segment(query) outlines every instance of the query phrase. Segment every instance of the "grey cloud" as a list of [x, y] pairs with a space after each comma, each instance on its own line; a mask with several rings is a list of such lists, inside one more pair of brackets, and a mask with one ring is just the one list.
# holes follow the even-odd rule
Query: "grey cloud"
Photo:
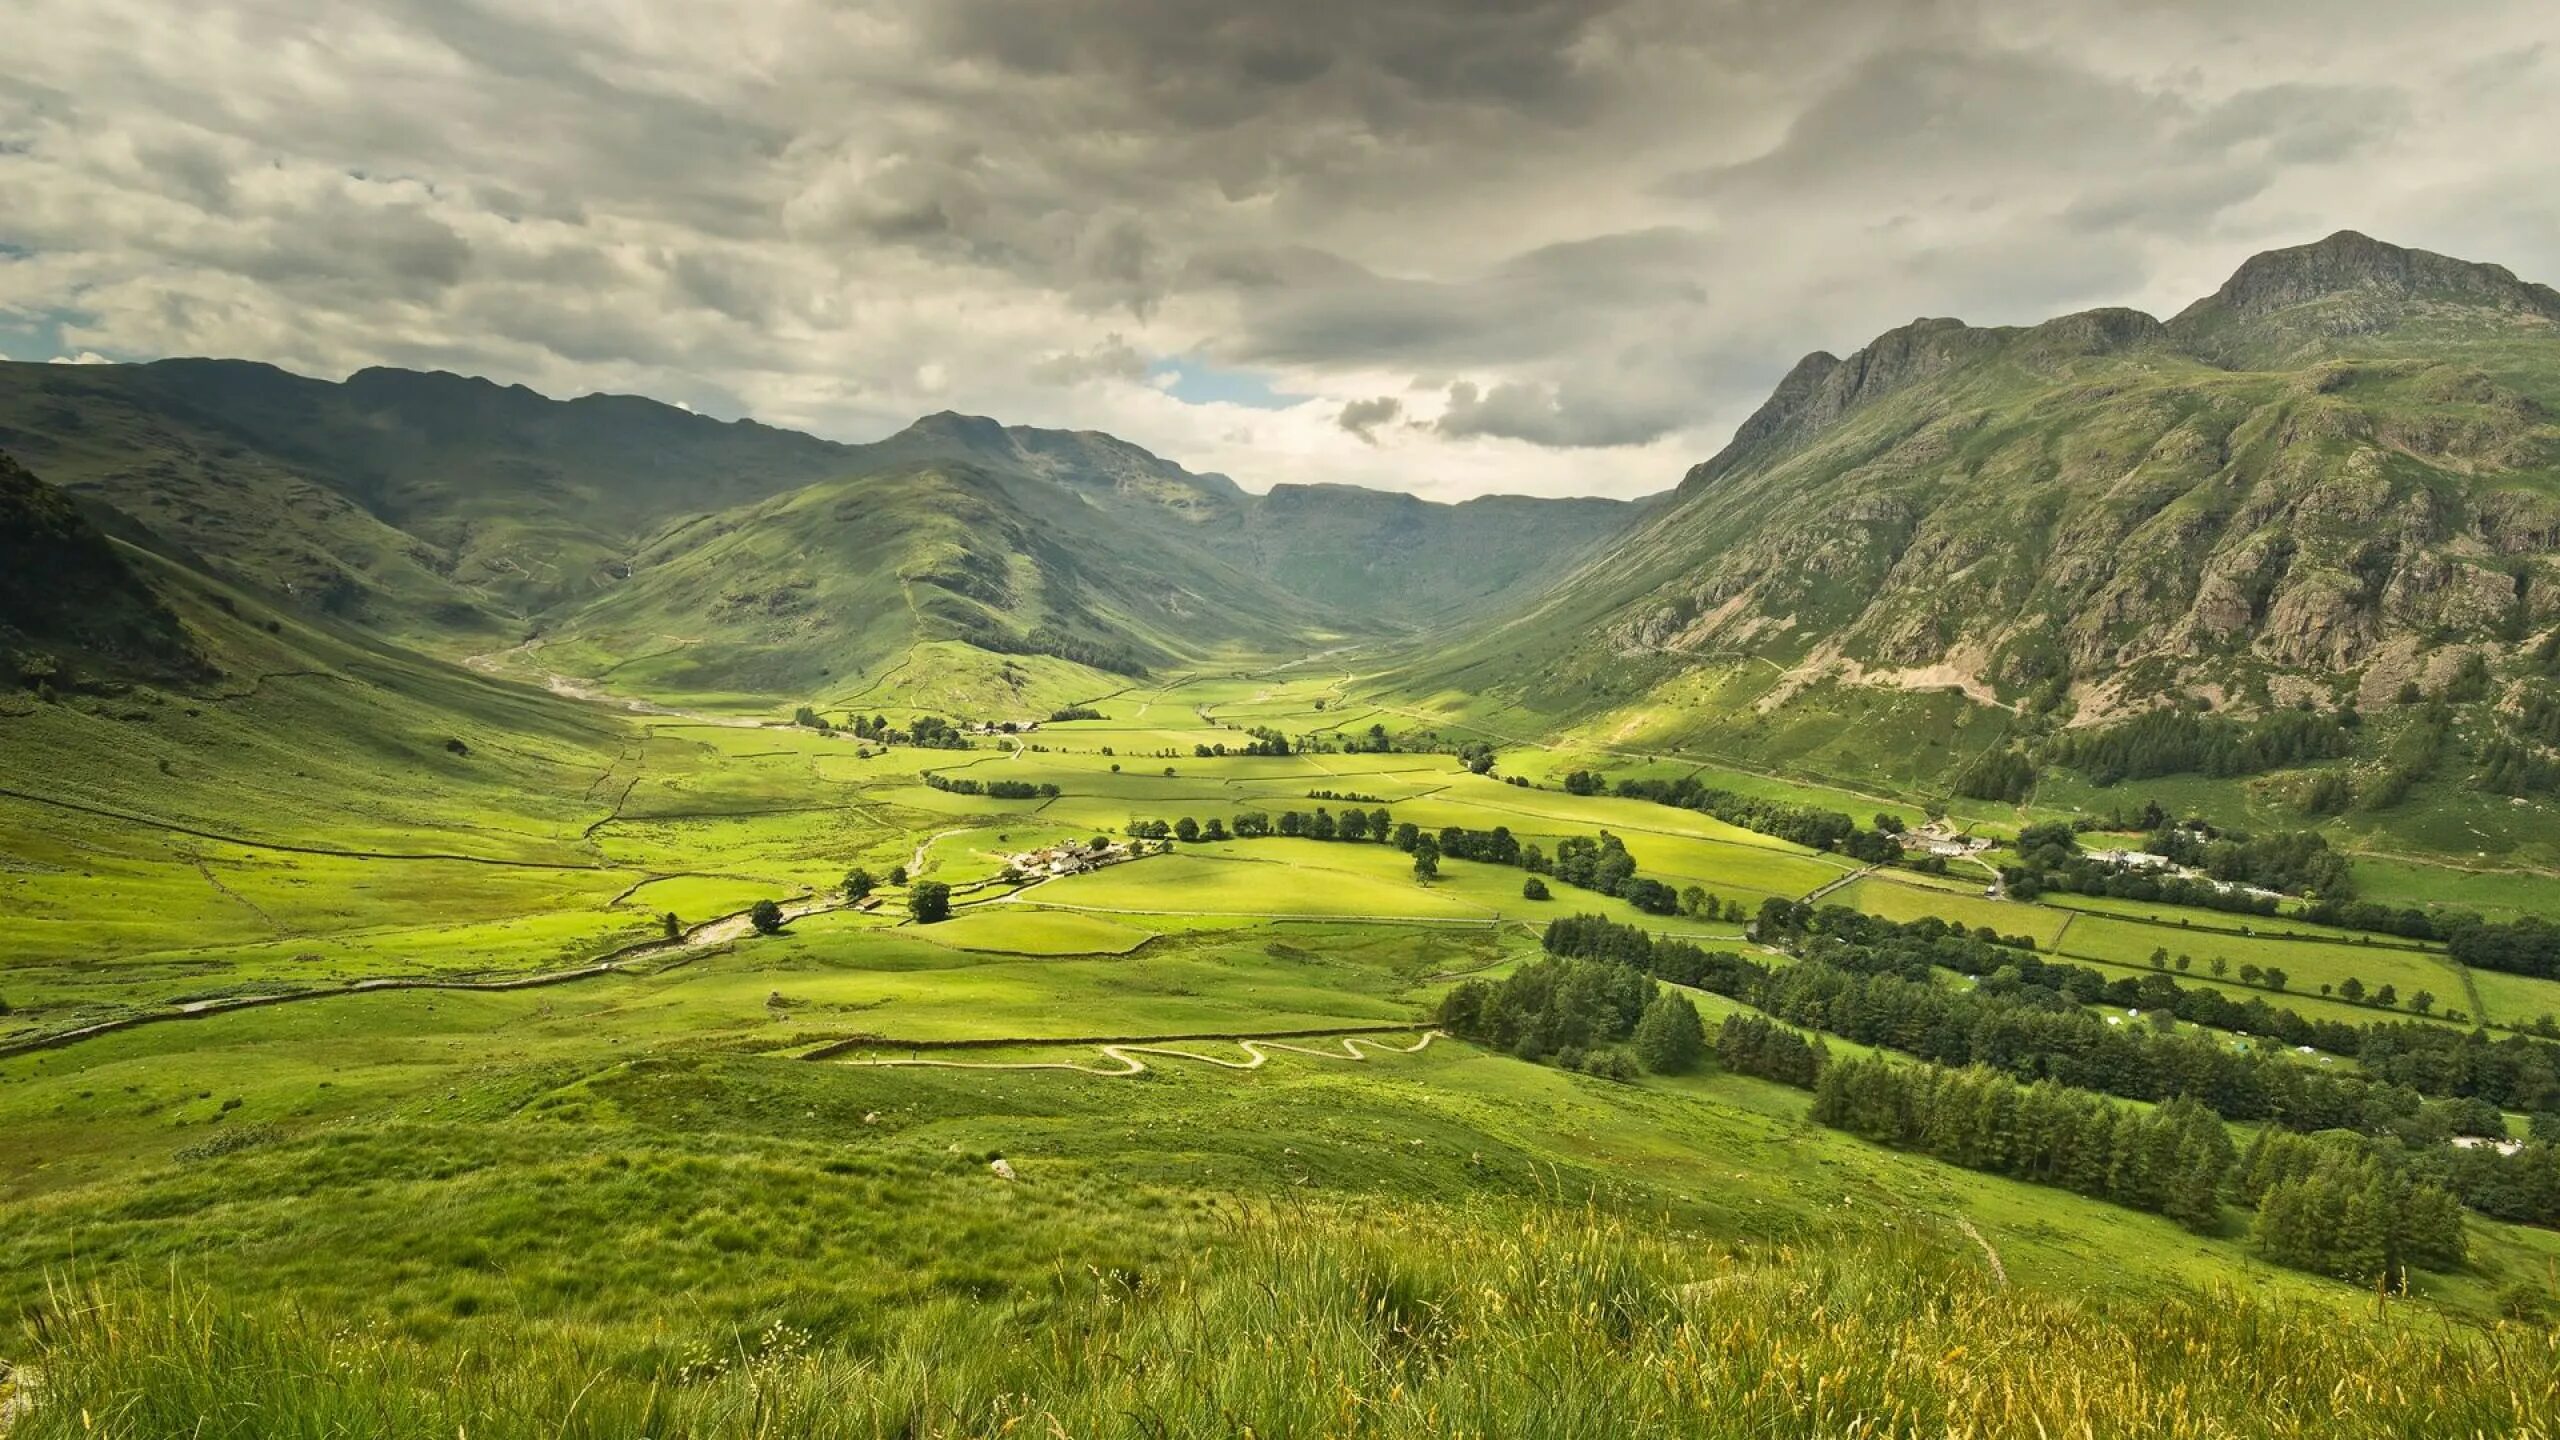
[[1456, 369], [1489, 363], [1545, 361], [1618, 335], [1639, 316], [1658, 325], [1705, 306], [1704, 272], [1717, 248], [1703, 233], [1658, 228], [1543, 247], [1512, 258], [1479, 275], [1451, 280], [1383, 276], [1333, 257], [1290, 256], [1244, 294], [1246, 329], [1224, 347], [1233, 360], [1266, 363], [1319, 363], [1350, 358]]
[[1393, 421], [1403, 413], [1402, 401], [1392, 395], [1347, 402], [1337, 416], [1336, 423], [1343, 430], [1373, 445], [1377, 443], [1375, 431], [1378, 427]]
[[1145, 378], [1146, 366], [1143, 357], [1119, 335], [1112, 335], [1100, 344], [1082, 351], [1062, 351], [1042, 357], [1030, 369], [1031, 378], [1041, 384], [1069, 387], [1100, 379], [1135, 381]]
[[1630, 397], [1610, 390], [1504, 382], [1482, 392], [1473, 383], [1459, 382], [1449, 387], [1447, 407], [1434, 429], [1450, 438], [1495, 437], [1560, 448], [1631, 446], [1647, 443], [1675, 429], [1687, 416], [1676, 407], [1630, 403]]
[[[1997, 0], [1702, 0], [784, 0], [711, 12], [672, 0], [523, 8], [484, 1], [24, 0], [0, 9], [0, 185], [18, 258], [0, 269], [0, 311], [62, 324], [66, 344], [115, 353], [223, 349], [319, 368], [448, 363], [561, 389], [650, 389], [846, 433], [945, 405], [1060, 423], [1143, 426], [1179, 403], [1136, 384], [1148, 354], [1199, 355], [1326, 403], [1252, 422], [1272, 467], [1379, 462], [1344, 435], [1463, 446], [1465, 464], [1624, 477], [1676, 449], [1709, 450], [1805, 350], [1845, 351], [1918, 313], [2017, 323], [2096, 303], [2182, 304], [2254, 249], [2355, 227], [2560, 276], [2560, 219], [2536, 136], [2552, 128], [2548, 11], [2525, 0], [2480, 0], [2460, 28], [2387, 0], [2246, 7], [2168, 0], [2112, 9]], [[1208, 418], [1140, 441], [1225, 443]]]

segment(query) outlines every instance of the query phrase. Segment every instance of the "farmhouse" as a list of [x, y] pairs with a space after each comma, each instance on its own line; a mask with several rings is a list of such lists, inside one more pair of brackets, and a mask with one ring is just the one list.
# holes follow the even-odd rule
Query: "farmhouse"
[[2169, 857], [2145, 851], [2117, 849], [2094, 851], [2091, 858], [2099, 862], [2130, 869], [2151, 869], [2166, 870], [2176, 868]]
[[1105, 841], [1100, 843], [1068, 842], [1023, 852], [1007, 857], [1007, 863], [1020, 874], [1030, 877], [1054, 877], [1078, 874], [1134, 858], [1132, 850], [1121, 842]]
[[1961, 834], [1944, 819], [1929, 821], [1916, 830], [1903, 832], [1898, 838], [1900, 845], [1907, 851], [1949, 858], [1960, 858], [1980, 853], [1992, 847], [1989, 839]]

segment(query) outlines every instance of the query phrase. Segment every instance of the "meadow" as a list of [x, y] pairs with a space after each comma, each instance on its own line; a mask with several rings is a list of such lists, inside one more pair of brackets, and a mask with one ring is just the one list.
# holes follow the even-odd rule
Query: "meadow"
[[[311, 1424], [401, 1434], [964, 1434], [1042, 1419], [1097, 1435], [1234, 1420], [1362, 1433], [1563, 1433], [1604, 1406], [1634, 1433], [1675, 1433], [1704, 1413], [1780, 1434], [1859, 1417], [1876, 1434], [2057, 1417], [2026, 1385], [2077, 1385], [2077, 1412], [2163, 1421], [2151, 1392], [1999, 1339], [2079, 1326], [2124, 1363], [2196, 1368], [2197, 1433], [2309, 1433], [2312, 1401], [2250, 1406], [2235, 1375], [2274, 1354], [2333, 1385], [2379, 1359], [2458, 1372], [2466, 1411], [2507, 1424], [2546, 1394], [2536, 1359], [2491, 1385], [2462, 1336], [2412, 1339], [2416, 1315], [2480, 1323], [2560, 1260], [2551, 1234], [2474, 1217], [2471, 1263], [2387, 1303], [2256, 1259], [2237, 1214], [2213, 1231], [1880, 1148], [1806, 1122], [1803, 1092], [1716, 1070], [1614, 1083], [1418, 1035], [1449, 986], [1535, 957], [1546, 918], [1583, 912], [1761, 954], [1729, 921], [1657, 916], [1560, 882], [1536, 902], [1515, 867], [1451, 859], [1427, 882], [1394, 846], [1272, 837], [1189, 844], [1064, 879], [1007, 878], [1012, 854], [1161, 821], [1358, 804], [1425, 827], [1508, 828], [1526, 844], [1614, 833], [1648, 876], [1742, 902], [1813, 895], [1899, 920], [1934, 914], [2134, 974], [2156, 944], [2231, 961], [2284, 966], [2297, 993], [2351, 973], [2503, 1019], [2548, 1003], [2551, 982], [2459, 975], [2443, 957], [2325, 934], [2229, 936], [2094, 906], [1988, 901], [1970, 880], [1880, 873], [1684, 810], [1561, 789], [1569, 768], [1693, 772], [1600, 751], [1507, 749], [1489, 777], [1446, 750], [1200, 756], [1258, 726], [1355, 738], [1416, 723], [1311, 666], [1062, 691], [1099, 716], [974, 737], [965, 751], [870, 744], [742, 702], [618, 711], [422, 663], [404, 671], [339, 635], [286, 636], [341, 679], [251, 687], [223, 703], [119, 701], [0, 716], [51, 768], [10, 775], [0, 1046], [226, 997], [302, 995], [0, 1057], [0, 1196], [13, 1222], [0, 1237], [1, 1357], [40, 1356], [48, 1394], [21, 1432], [151, 1435], [190, 1412], [213, 1434], [270, 1434], [282, 1393]], [[385, 755], [313, 746], [292, 784], [258, 784], [269, 736], [347, 720], [314, 700], [384, 713], [423, 739]], [[1251, 1070], [1236, 1037], [1290, 1034], [1319, 1049], [1355, 1033], [1395, 1038], [1359, 1062], [1276, 1049]], [[634, 964], [535, 988], [357, 989], [389, 978], [471, 988], [572, 969], [644, 942]], [[169, 724], [171, 774], [133, 774], [128, 727]], [[1571, 1363], [1584, 1378], [1560, 1394], [1490, 1380], [1520, 1367]], [[1094, 1046], [1191, 1036], [1124, 1076]], [[1802, 803], [1848, 794], [1732, 770], [1712, 774]], [[1984, 1356], [1915, 1369], [1875, 1346], [1921, 1342]], [[954, 886], [952, 919], [907, 921], [920, 880]], [[1024, 781], [1030, 799], [958, 794], [926, 778]], [[854, 866], [874, 875], [878, 909], [849, 908], [836, 890]], [[788, 901], [796, 916], [767, 936], [742, 920], [758, 899]], [[1139, 1364], [1100, 1371], [1081, 1359], [1111, 1336]], [[1768, 1367], [1710, 1396], [1680, 1376]], [[1745, 1006], [1698, 994], [1709, 1027]], [[1491, 1257], [1461, 1288], [1448, 1255]]]

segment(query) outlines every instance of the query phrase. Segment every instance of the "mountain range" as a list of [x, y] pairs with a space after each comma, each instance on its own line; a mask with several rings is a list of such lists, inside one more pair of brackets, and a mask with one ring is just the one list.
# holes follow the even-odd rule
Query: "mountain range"
[[1767, 678], [1748, 697], [1763, 712], [1813, 684], [1959, 693], [1976, 706], [2089, 720], [2181, 695], [2237, 707], [2374, 696], [2527, 642], [2560, 615], [2560, 294], [2509, 272], [2345, 233], [2258, 256], [2173, 319], [2103, 308], [2020, 328], [1917, 319], [1847, 356], [1808, 354], [1718, 453], [1648, 502], [1491, 497], [1452, 506], [1344, 486], [1283, 486], [1261, 495], [1098, 432], [1028, 429], [946, 412], [858, 446], [617, 395], [564, 400], [450, 374], [368, 369], [335, 384], [239, 361], [0, 366], [0, 448], [83, 502], [305, 610], [454, 655], [538, 636], [598, 670], [642, 660], [628, 678], [690, 691], [819, 692], [943, 641], [1134, 675], [1229, 654], [1361, 644], [1395, 652], [1400, 685], [1469, 695], [1555, 723], [1642, 704], [1699, 665], [1749, 663]]
[[446, 651], [480, 649], [530, 630], [625, 654], [682, 643], [690, 658], [655, 678], [691, 688], [790, 690], [865, 671], [925, 640], [956, 640], [999, 652], [1048, 654], [1125, 674], [1238, 647], [1269, 651], [1315, 637], [1393, 634], [1542, 585], [1641, 507], [1621, 501], [1494, 497], [1451, 506], [1349, 487], [1283, 487], [1259, 496], [1101, 433], [1029, 429], [943, 412], [873, 444], [841, 444], [748, 421], [722, 422], [634, 396], [560, 400], [456, 375], [370, 368], [335, 384], [244, 361], [174, 360], [131, 366], [0, 365], [0, 448], [71, 493], [123, 513], [224, 571], [319, 614]]

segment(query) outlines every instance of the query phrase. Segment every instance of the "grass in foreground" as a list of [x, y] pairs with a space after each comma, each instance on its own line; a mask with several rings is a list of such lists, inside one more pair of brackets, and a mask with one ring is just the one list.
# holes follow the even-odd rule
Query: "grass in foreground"
[[557, 1327], [484, 1335], [466, 1347], [422, 1345], [377, 1329], [341, 1329], [280, 1308], [236, 1308], [198, 1289], [58, 1291], [40, 1317], [42, 1384], [21, 1436], [392, 1437], [1155, 1435], [1565, 1436], [2206, 1435], [2546, 1435], [2560, 1408], [2560, 1334], [2514, 1326], [2477, 1333], [2220, 1294], [2119, 1305], [2077, 1303], [2007, 1288], [1966, 1241], [1906, 1227], [1821, 1246], [1736, 1250], [1599, 1216], [1512, 1221], [1411, 1209], [1356, 1219], [1334, 1212], [1253, 1215], [1163, 1271], [1056, 1268], [1028, 1296], [1000, 1305], [953, 1297], [914, 1306], [859, 1349], [836, 1349], [785, 1323], [731, 1333], [665, 1332], [636, 1347]]

